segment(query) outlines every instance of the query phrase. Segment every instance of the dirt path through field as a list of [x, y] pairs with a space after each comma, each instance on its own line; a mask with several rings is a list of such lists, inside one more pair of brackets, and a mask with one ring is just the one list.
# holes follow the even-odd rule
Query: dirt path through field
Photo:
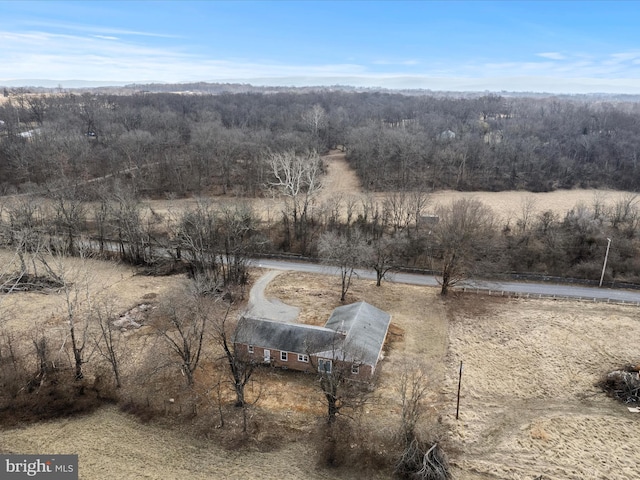
[[362, 194], [363, 190], [359, 179], [355, 171], [348, 164], [345, 157], [345, 153], [338, 151], [331, 151], [330, 154], [323, 157], [327, 170], [325, 177], [323, 179], [323, 187], [318, 197], [318, 201], [322, 203], [342, 195], [349, 195]]

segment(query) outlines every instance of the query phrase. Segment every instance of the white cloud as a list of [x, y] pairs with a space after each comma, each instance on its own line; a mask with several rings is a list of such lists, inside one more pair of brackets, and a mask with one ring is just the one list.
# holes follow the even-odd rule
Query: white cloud
[[544, 52], [540, 53], [535, 54], [540, 57], [549, 59], [554, 60], [563, 60], [567, 58], [564, 54], [557, 52]]
[[608, 58], [604, 63], [607, 65], [614, 65], [623, 64], [627, 62], [635, 63], [638, 60], [640, 60], [640, 52], [622, 52], [620, 53], [616, 53], [610, 54]]
[[374, 65], [403, 66], [415, 66], [420, 64], [420, 61], [412, 59], [408, 60], [375, 60], [371, 63]]
[[[640, 52], [615, 53], [604, 56], [574, 54], [570, 56], [551, 51], [539, 54], [540, 61], [470, 62], [448, 63], [444, 61], [435, 62], [416, 59], [396, 60], [383, 59], [366, 66], [358, 63], [292, 64], [264, 60], [215, 58], [192, 54], [180, 47], [169, 48], [125, 39], [104, 29], [99, 31], [86, 29], [86, 34], [60, 34], [38, 31], [18, 33], [0, 30], [0, 84], [11, 79], [47, 79], [63, 82], [70, 79], [123, 83], [140, 82], [232, 81], [292, 85], [349, 84], [360, 86], [381, 86], [391, 88], [425, 88], [435, 90], [490, 90], [566, 92], [584, 93], [588, 91], [640, 93]], [[76, 32], [85, 30], [77, 27]]]
[[52, 29], [70, 31], [102, 34], [109, 35], [134, 36], [164, 38], [181, 38], [176, 35], [138, 30], [132, 30], [92, 25], [72, 24], [73, 23], [55, 22], [31, 21], [29, 25], [46, 29]]

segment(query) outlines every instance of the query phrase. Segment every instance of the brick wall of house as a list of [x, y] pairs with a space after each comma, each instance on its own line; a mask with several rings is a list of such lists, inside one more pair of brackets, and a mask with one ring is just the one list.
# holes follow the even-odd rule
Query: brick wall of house
[[[299, 360], [297, 353], [287, 352], [287, 361], [281, 360], [281, 350], [269, 349], [270, 353], [270, 364], [275, 367], [308, 372], [315, 372], [319, 361], [313, 356], [306, 362]], [[351, 374], [351, 378], [363, 381], [368, 381], [372, 373], [372, 367], [369, 365], [360, 365], [357, 374]], [[264, 361], [264, 347], [253, 346], [253, 354], [247, 354], [252, 358], [254, 358], [260, 362]], [[345, 363], [341, 368], [346, 368], [350, 370], [353, 366], [349, 363]], [[245, 349], [245, 352], [248, 352], [248, 345], [238, 345], [239, 348]]]

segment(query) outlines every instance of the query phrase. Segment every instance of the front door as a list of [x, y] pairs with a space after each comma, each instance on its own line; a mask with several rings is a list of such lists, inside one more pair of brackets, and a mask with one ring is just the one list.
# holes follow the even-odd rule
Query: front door
[[266, 363], [270, 363], [270, 350], [266, 349], [264, 351], [264, 362]]

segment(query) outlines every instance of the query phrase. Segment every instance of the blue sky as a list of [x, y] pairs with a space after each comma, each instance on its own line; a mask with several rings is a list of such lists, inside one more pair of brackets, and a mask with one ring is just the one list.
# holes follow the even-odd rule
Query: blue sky
[[540, 91], [559, 93], [609, 92], [640, 93], [640, 2], [632, 1], [447, 1], [122, 1], [38, 1], [0, 0], [0, 85], [23, 80], [46, 79], [69, 86], [71, 80], [109, 84], [147, 82], [236, 81], [265, 85], [327, 85], [338, 84], [443, 90]]

